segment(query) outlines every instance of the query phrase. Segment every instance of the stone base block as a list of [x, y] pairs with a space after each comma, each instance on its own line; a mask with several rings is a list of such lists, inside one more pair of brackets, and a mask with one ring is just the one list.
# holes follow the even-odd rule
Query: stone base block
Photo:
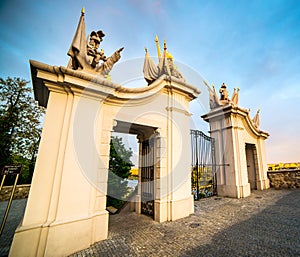
[[222, 196], [236, 198], [241, 198], [249, 196], [251, 193], [250, 185], [249, 183], [247, 184], [242, 186], [230, 185], [217, 185], [217, 192], [219, 196]]
[[137, 194], [135, 198], [135, 203], [134, 201], [135, 207], [135, 209], [134, 207], [136, 213], [139, 214], [141, 214], [141, 195]]
[[156, 200], [155, 203], [155, 213], [154, 220], [159, 222], [172, 221], [189, 216], [190, 214], [194, 213], [194, 202], [192, 194], [191, 196], [185, 199], [175, 200], [174, 200], [170, 202], [166, 201], [162, 201]]
[[267, 179], [263, 180], [257, 181], [257, 188], [258, 190], [262, 190], [269, 189], [270, 187], [270, 183], [269, 179]]
[[172, 215], [171, 220], [172, 221], [189, 216], [189, 215], [194, 213], [194, 202], [193, 195], [191, 195], [188, 198], [174, 201], [171, 202], [171, 211]]
[[9, 257], [37, 256], [47, 256], [51, 257], [60, 256], [66, 256], [88, 247], [96, 242], [107, 238], [108, 232], [108, 220], [109, 216], [107, 211], [104, 211], [91, 216], [75, 220], [73, 220], [54, 222], [49, 225], [43, 225], [27, 227], [21, 226], [16, 230], [10, 252]]
[[166, 201], [155, 200], [154, 207], [154, 220], [161, 223], [162, 222], [168, 221], [168, 202]]

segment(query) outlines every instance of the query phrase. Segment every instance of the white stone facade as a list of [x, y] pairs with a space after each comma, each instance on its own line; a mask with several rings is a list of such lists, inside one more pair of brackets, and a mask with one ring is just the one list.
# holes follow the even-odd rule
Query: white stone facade
[[[31, 66], [35, 96], [41, 105], [47, 106], [47, 110], [32, 184], [23, 220], [16, 231], [9, 256], [64, 256], [85, 248], [98, 241], [107, 238], [109, 217], [106, 207], [106, 199], [110, 141], [111, 134], [118, 125], [128, 123], [134, 125], [127, 133], [136, 133], [141, 139], [152, 136], [155, 141], [154, 185], [155, 195], [155, 209], [154, 219], [159, 222], [175, 220], [190, 215], [194, 210], [191, 192], [190, 157], [190, 123], [189, 102], [198, 96], [200, 90], [174, 78], [163, 76], [149, 86], [137, 89], [127, 89], [101, 78], [62, 67], [55, 67], [32, 61]], [[140, 189], [137, 196], [136, 211], [140, 213]]]
[[207, 114], [202, 116], [204, 120], [210, 123], [210, 131], [211, 137], [215, 138], [216, 142], [217, 181], [217, 189], [218, 195], [238, 198], [250, 196], [251, 189], [263, 190], [270, 187], [267, 175], [267, 166], [266, 159], [265, 140], [269, 137], [268, 133], [261, 131], [250, 118], [248, 110], [239, 107], [231, 104], [227, 104], [213, 109]]

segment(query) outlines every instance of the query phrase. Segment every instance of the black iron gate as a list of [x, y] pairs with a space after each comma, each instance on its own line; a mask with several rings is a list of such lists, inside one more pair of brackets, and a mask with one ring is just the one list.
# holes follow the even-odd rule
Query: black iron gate
[[215, 142], [214, 138], [209, 137], [202, 132], [197, 130], [191, 130], [191, 135], [192, 157], [192, 172], [191, 176], [192, 180], [192, 191], [195, 200], [205, 197], [213, 196], [217, 194], [216, 182], [216, 170], [215, 147]]
[[142, 156], [141, 179], [141, 212], [144, 214], [154, 217], [154, 144], [153, 140], [147, 140], [143, 142], [142, 143]]

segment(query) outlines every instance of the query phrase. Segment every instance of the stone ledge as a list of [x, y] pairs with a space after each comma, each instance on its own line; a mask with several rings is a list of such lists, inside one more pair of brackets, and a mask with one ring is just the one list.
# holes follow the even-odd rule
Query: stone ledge
[[[22, 199], [27, 198], [29, 193], [30, 187], [32, 185], [28, 184], [23, 184], [25, 185], [17, 185], [15, 191], [13, 199]], [[0, 193], [0, 201], [4, 201], [9, 200], [12, 190], [13, 186], [3, 186], [3, 187]]]

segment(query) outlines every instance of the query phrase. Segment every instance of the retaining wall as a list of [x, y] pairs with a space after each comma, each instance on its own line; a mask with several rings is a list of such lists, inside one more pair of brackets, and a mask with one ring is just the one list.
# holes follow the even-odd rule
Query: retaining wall
[[[12, 199], [20, 199], [27, 198], [29, 193], [30, 187], [32, 185], [28, 184], [23, 184], [25, 185], [17, 185], [16, 190], [15, 188], [14, 198]], [[9, 200], [12, 190], [13, 186], [4, 186], [1, 191], [0, 194], [0, 201], [2, 201]]]
[[300, 188], [300, 169], [296, 169], [298, 170], [284, 170], [268, 171], [268, 177], [270, 181], [270, 185], [273, 187], [277, 189], [284, 188]]

